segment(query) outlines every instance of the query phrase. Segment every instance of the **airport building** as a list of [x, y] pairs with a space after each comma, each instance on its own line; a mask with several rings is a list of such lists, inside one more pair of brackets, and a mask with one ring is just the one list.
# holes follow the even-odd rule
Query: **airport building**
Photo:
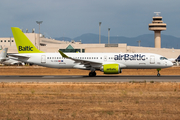
[[[73, 40], [69, 41], [50, 39], [52, 38], [47, 38], [37, 33], [24, 33], [35, 46], [42, 51], [52, 53], [58, 52], [59, 49], [64, 52], [68, 52], [93, 53], [140, 53], [138, 52], [145, 53], [154, 53], [159, 54], [168, 58], [176, 58], [180, 53], [180, 49], [177, 49], [161, 48], [161, 35], [160, 31], [165, 30], [166, 30], [166, 25], [164, 22], [163, 24], [162, 17], [158, 15], [156, 16], [154, 16], [153, 19], [152, 23], [149, 24], [149, 30], [153, 30], [155, 34], [155, 47], [145, 47], [131, 46], [127, 46], [127, 44], [120, 44], [122, 43], [114, 44], [82, 44], [81, 42], [77, 42]], [[18, 53], [16, 46], [15, 41], [13, 37], [8, 37], [4, 38], [0, 38], [0, 53], [2, 49], [7, 47], [8, 49], [8, 53]]]

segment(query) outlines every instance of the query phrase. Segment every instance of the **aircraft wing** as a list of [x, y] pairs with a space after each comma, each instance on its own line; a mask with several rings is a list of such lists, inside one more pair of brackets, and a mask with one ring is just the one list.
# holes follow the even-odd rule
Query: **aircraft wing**
[[102, 62], [96, 62], [87, 60], [83, 60], [70, 57], [65, 54], [61, 51], [59, 49], [59, 53], [60, 53], [62, 57], [73, 60], [77, 63], [80, 63], [85, 65], [92, 64], [102, 64]]
[[[89, 66], [94, 65], [99, 65], [110, 64], [114, 64], [114, 62], [99, 62], [87, 60], [76, 59], [68, 56], [61, 51], [59, 49], [59, 53], [60, 53], [62, 57], [73, 60], [77, 63], [83, 64], [84, 65], [88, 65], [86, 66], [91, 65]], [[121, 67], [122, 68], [126, 68], [126, 65], [122, 64], [123, 63], [118, 63]]]

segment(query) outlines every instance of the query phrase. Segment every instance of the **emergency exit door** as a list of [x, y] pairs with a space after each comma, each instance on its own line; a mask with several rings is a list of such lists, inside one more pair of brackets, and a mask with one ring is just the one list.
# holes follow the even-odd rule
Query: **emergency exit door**
[[107, 61], [107, 56], [104, 56], [104, 61]]

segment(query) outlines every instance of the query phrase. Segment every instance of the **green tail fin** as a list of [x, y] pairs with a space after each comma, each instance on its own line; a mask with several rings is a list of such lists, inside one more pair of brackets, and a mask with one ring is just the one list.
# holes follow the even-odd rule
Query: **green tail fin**
[[32, 43], [25, 35], [19, 28], [15, 27], [11, 27], [12, 31], [16, 44], [18, 52], [19, 53], [45, 53], [41, 51], [36, 48]]

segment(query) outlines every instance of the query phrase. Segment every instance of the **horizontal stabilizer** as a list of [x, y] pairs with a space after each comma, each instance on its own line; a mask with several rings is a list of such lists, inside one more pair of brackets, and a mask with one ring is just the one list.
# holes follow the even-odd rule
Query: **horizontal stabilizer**
[[10, 56], [21, 59], [26, 59], [30, 58], [30, 56], [21, 54], [9, 54], [9, 56]]

